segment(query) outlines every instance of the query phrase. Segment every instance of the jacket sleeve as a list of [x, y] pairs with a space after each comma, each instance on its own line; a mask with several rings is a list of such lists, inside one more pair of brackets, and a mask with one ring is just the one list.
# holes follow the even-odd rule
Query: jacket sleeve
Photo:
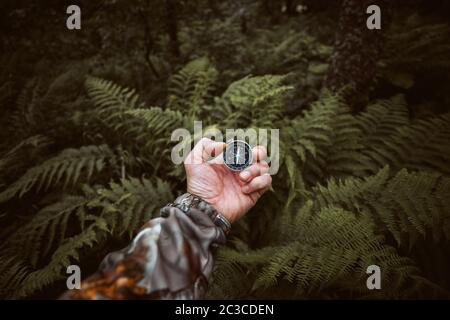
[[199, 299], [203, 298], [214, 263], [214, 249], [225, 243], [226, 239], [225, 231], [219, 225], [215, 225], [215, 218], [200, 210], [192, 208], [186, 213], [176, 207], [167, 207], [161, 209], [162, 215], [146, 223], [129, 245], [122, 250], [108, 254], [104, 259], [96, 273], [83, 281], [80, 289], [68, 290], [60, 299]]

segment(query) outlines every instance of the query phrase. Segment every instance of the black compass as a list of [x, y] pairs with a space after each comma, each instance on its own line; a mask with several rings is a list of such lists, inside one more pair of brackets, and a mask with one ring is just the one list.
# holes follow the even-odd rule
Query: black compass
[[251, 165], [252, 161], [252, 152], [250, 146], [244, 141], [238, 140], [234, 140], [226, 144], [225, 152], [223, 154], [224, 161], [226, 165], [230, 170], [237, 171], [241, 171]]

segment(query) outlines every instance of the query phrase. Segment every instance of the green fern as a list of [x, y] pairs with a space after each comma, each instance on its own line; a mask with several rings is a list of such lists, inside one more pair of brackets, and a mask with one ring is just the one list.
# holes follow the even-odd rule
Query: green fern
[[293, 189], [295, 184], [301, 186], [305, 183], [312, 185], [318, 182], [325, 182], [327, 177], [344, 178], [350, 176], [363, 177], [375, 173], [387, 164], [397, 171], [404, 167], [416, 170], [431, 170], [443, 173], [449, 174], [450, 149], [446, 147], [446, 142], [450, 137], [450, 115], [446, 114], [432, 118], [415, 121], [410, 120], [408, 111], [404, 98], [400, 96], [396, 96], [388, 100], [379, 101], [369, 106], [366, 111], [356, 116], [351, 115], [348, 109], [337, 97], [325, 95], [322, 99], [315, 103], [303, 116], [286, 123], [286, 127], [282, 131], [283, 155]]
[[283, 99], [286, 93], [294, 88], [283, 84], [286, 80], [286, 76], [280, 76], [268, 75], [266, 76], [246, 77], [235, 82], [230, 85], [220, 98], [216, 98], [216, 113], [215, 117], [227, 127], [232, 128], [234, 127], [239, 128], [253, 127], [272, 128], [274, 123], [281, 118], [281, 114], [283, 111]]
[[304, 192], [306, 187], [325, 180], [328, 176], [341, 177], [352, 175], [363, 176], [367, 171], [367, 165], [371, 161], [362, 153], [363, 147], [363, 134], [356, 119], [350, 114], [348, 109], [337, 96], [326, 94], [318, 101], [312, 105], [311, 110], [305, 111], [303, 116], [296, 118], [289, 122], [285, 122], [281, 132], [282, 146], [282, 158], [287, 170], [289, 180], [291, 184], [287, 204], [289, 205], [299, 190]]
[[[158, 171], [162, 159], [168, 154], [170, 139], [170, 133], [175, 129], [187, 123], [187, 118], [181, 112], [157, 107], [146, 108], [143, 103], [138, 103], [139, 99], [139, 95], [133, 90], [127, 88], [123, 88], [110, 81], [94, 78], [88, 78], [86, 81], [86, 87], [88, 92], [96, 107], [95, 112], [103, 125], [110, 130], [103, 135], [112, 135], [118, 138], [118, 141], [132, 154], [146, 165], [153, 167], [154, 172]], [[133, 140], [133, 145], [127, 142]]]
[[[73, 262], [79, 261], [81, 251], [87, 247], [92, 247], [96, 242], [99, 246], [106, 240], [108, 235], [119, 237], [126, 233], [131, 237], [138, 229], [156, 213], [159, 208], [173, 199], [169, 185], [161, 180], [157, 180], [153, 183], [146, 179], [129, 178], [121, 180], [120, 184], [112, 182], [108, 188], [98, 186], [94, 188], [85, 186], [83, 196], [66, 196], [59, 202], [49, 205], [37, 213], [26, 225], [21, 228], [4, 243], [0, 250], [0, 256], [12, 262], [3, 265], [0, 269], [6, 272], [2, 283], [14, 283], [10, 289], [15, 288], [11, 294], [16, 298], [26, 296], [51, 284], [63, 277], [65, 268]], [[78, 228], [78, 233], [74, 234], [73, 228], [69, 228], [69, 223], [74, 223]], [[21, 248], [19, 253], [16, 248]]]
[[448, 24], [436, 24], [424, 25], [420, 23], [418, 16], [411, 16], [406, 21], [406, 29], [404, 23], [395, 26], [395, 31], [388, 37], [387, 48], [389, 49], [388, 53], [387, 66], [395, 70], [403, 70], [409, 72], [421, 72], [433, 70], [448, 70], [450, 67], [449, 52], [450, 54], [450, 46], [446, 40], [450, 35], [450, 29]]
[[[384, 275], [385, 291], [392, 292], [408, 288], [408, 281], [420, 281], [418, 270], [409, 259], [400, 257], [394, 248], [383, 243], [383, 239], [376, 235], [369, 220], [359, 219], [352, 213], [338, 207], [327, 207], [313, 212], [313, 204], [310, 200], [295, 216], [285, 214], [274, 230], [270, 246], [262, 249], [241, 251], [230, 250], [224, 251], [218, 262], [218, 271], [219, 277], [215, 276], [215, 288], [225, 286], [224, 281], [231, 281], [220, 275], [226, 269], [229, 276], [236, 273], [241, 276], [246, 273], [243, 269], [254, 275], [250, 293], [265, 297], [286, 297], [295, 298], [319, 296], [335, 290], [345, 288], [347, 283], [352, 283], [348, 288], [350, 297], [357, 290], [364, 291], [366, 278], [365, 271], [369, 265], [376, 264], [386, 271]], [[245, 292], [245, 284], [241, 284], [235, 291]], [[423, 289], [430, 285], [422, 281], [419, 287]], [[281, 288], [290, 291], [281, 292]], [[291, 286], [286, 287], [286, 283], [291, 283]]]
[[29, 153], [27, 153], [30, 149], [34, 151], [43, 149], [47, 146], [51, 144], [51, 140], [49, 138], [42, 135], [35, 135], [27, 138], [23, 140], [12, 148], [7, 151], [0, 159], [0, 174], [7, 171], [8, 168], [10, 172], [13, 171], [13, 168], [17, 167], [19, 162], [25, 162], [22, 160], [29, 158]]
[[117, 131], [121, 130], [125, 130], [135, 124], [137, 120], [125, 115], [125, 112], [131, 110], [144, 107], [144, 104], [139, 102], [139, 97], [135, 90], [127, 88], [124, 88], [110, 81], [92, 77], [87, 77], [85, 84], [89, 97], [95, 102], [97, 118], [107, 127], [112, 128]]
[[407, 168], [418, 170], [429, 170], [449, 174], [450, 150], [446, 143], [450, 138], [450, 113], [419, 120], [410, 120], [408, 109], [403, 96], [396, 96], [391, 99], [378, 102], [368, 107], [367, 111], [357, 117], [359, 126], [364, 133], [364, 149], [360, 151], [371, 161], [365, 161], [368, 169], [371, 173], [377, 172], [378, 168], [388, 165], [396, 169]]
[[[375, 175], [365, 178], [329, 179], [326, 187], [318, 185], [302, 197], [308, 199], [295, 215], [288, 211], [280, 217], [273, 216], [270, 226], [265, 235], [268, 246], [254, 249], [240, 245], [232, 249], [226, 249], [219, 253], [218, 266], [210, 295], [216, 297], [217, 293], [231, 297], [240, 294], [258, 297], [295, 297], [299, 298], [332, 295], [336, 290], [340, 290], [340, 296], [371, 296], [365, 286], [367, 266], [375, 264], [383, 268], [384, 297], [417, 297], [426, 292], [440, 296], [449, 296], [447, 291], [422, 276], [419, 268], [412, 260], [401, 256], [397, 251], [406, 246], [410, 250], [419, 242], [432, 237], [436, 243], [448, 243], [450, 234], [450, 217], [447, 209], [450, 205], [448, 194], [450, 180], [446, 177], [426, 172], [409, 172], [402, 170], [391, 178], [388, 166]], [[385, 241], [391, 236], [397, 240], [397, 249]], [[250, 275], [250, 284], [236, 281]]]
[[3, 298], [11, 298], [13, 294], [17, 289], [22, 281], [26, 278], [30, 271], [26, 264], [15, 257], [2, 257], [2, 262], [0, 266], [0, 282], [2, 285], [0, 289], [0, 296]]
[[218, 76], [218, 72], [210, 62], [208, 58], [204, 57], [192, 61], [185, 66], [176, 74], [172, 78], [169, 85], [169, 93], [167, 107], [174, 110], [179, 110], [191, 118], [195, 118], [202, 115], [204, 111], [208, 110], [207, 104], [211, 98], [211, 92], [214, 88], [214, 84], [216, 81]]
[[[288, 207], [297, 194], [307, 189], [305, 184], [315, 178], [310, 178], [311, 175], [318, 177], [322, 176], [322, 171], [320, 167], [320, 160], [325, 158], [325, 153], [331, 141], [332, 120], [336, 113], [336, 102], [335, 97], [330, 96], [317, 103], [309, 110], [305, 111], [303, 117], [298, 117], [287, 123], [281, 130], [281, 161], [285, 166], [290, 183], [289, 190], [289, 196], [286, 205]], [[308, 165], [306, 171], [305, 164], [308, 160]]]
[[88, 146], [77, 149], [67, 149], [63, 151], [58, 155], [48, 160], [41, 164], [30, 169], [21, 177], [0, 194], [0, 203], [7, 201], [15, 196], [21, 197], [35, 186], [36, 192], [48, 190], [52, 186], [62, 183], [63, 187], [76, 184], [82, 175], [86, 180], [90, 179], [94, 172], [99, 172], [103, 170], [107, 164], [115, 161], [114, 155], [107, 145], [99, 146]]
[[130, 179], [122, 179], [119, 183], [111, 182], [108, 188], [97, 188], [93, 191], [97, 196], [87, 204], [90, 209], [101, 209], [101, 216], [104, 218], [113, 234], [121, 235], [127, 232], [130, 238], [141, 227], [143, 223], [154, 217], [154, 216], [163, 205], [170, 202], [173, 198], [169, 184], [159, 179], [154, 183], [147, 179], [128, 178]]
[[[57, 248], [66, 239], [68, 226], [71, 221], [73, 221], [72, 216], [80, 215], [84, 216], [84, 207], [88, 201], [85, 197], [73, 196], [67, 196], [61, 201], [50, 205], [37, 212], [29, 222], [20, 228], [9, 238], [8, 238], [3, 246], [2, 256], [6, 256], [17, 255], [16, 248], [21, 248], [20, 255], [27, 258], [32, 267], [36, 267], [40, 261], [48, 255], [51, 249]], [[84, 220], [80, 220], [80, 225], [84, 224]]]
[[449, 162], [450, 164], [450, 147], [447, 145], [450, 138], [450, 113], [428, 119], [424, 119], [413, 122], [410, 126], [398, 128], [399, 133], [391, 140], [397, 145], [396, 152], [401, 156], [399, 157], [406, 167], [414, 169], [427, 170], [431, 170], [449, 175], [450, 171]]
[[56, 250], [52, 255], [50, 261], [45, 267], [31, 272], [26, 275], [11, 295], [10, 297], [14, 299], [26, 297], [38, 290], [41, 290], [48, 285], [64, 278], [67, 267], [79, 259], [80, 251], [87, 248], [91, 248], [102, 239], [102, 234], [108, 232], [106, 223], [103, 219], [91, 216], [87, 218], [94, 221], [94, 222], [80, 234], [66, 239]]
[[376, 175], [363, 179], [350, 178], [340, 182], [330, 178], [326, 188], [320, 185], [313, 189], [318, 206], [323, 207], [333, 205], [342, 207], [369, 218], [374, 222], [381, 233], [390, 232], [399, 245], [409, 244], [411, 248], [420, 236], [423, 239], [428, 236], [432, 237], [435, 241], [450, 240], [450, 216], [446, 208], [450, 205], [448, 194], [449, 178], [426, 172], [409, 172], [404, 169], [398, 172], [394, 177], [390, 178], [389, 168], [385, 167]]
[[164, 110], [158, 107], [153, 107], [149, 109], [139, 109], [128, 111], [127, 114], [131, 115], [143, 120], [145, 122], [147, 131], [146, 134], [151, 135], [158, 136], [163, 135], [169, 133], [176, 128], [180, 127], [183, 123], [184, 119], [182, 114], [178, 111], [173, 111], [169, 109]]
[[16, 101], [17, 107], [16, 111], [10, 116], [9, 127], [10, 132], [15, 135], [19, 135], [20, 137], [25, 138], [31, 135], [34, 135], [39, 121], [39, 114], [37, 110], [42, 102], [43, 92], [42, 80], [38, 78], [33, 78], [28, 82], [21, 91]]
[[[418, 297], [434, 292], [439, 297], [448, 297], [448, 286], [424, 260], [429, 259], [428, 246], [434, 245], [439, 259], [445, 259], [450, 233], [449, 200], [450, 114], [417, 119], [412, 116], [404, 97], [400, 95], [371, 103], [364, 112], [354, 116], [339, 97], [326, 93], [301, 115], [291, 116], [299, 105], [289, 84], [295, 76], [298, 95], [316, 98], [317, 92], [301, 90], [309, 80], [302, 73], [322, 75], [327, 65], [322, 61], [310, 61], [309, 57], [328, 57], [330, 47], [316, 45], [315, 39], [294, 33], [282, 38], [271, 33], [262, 36], [256, 30], [257, 41], [267, 40], [262, 49], [240, 58], [268, 58], [256, 69], [290, 72], [289, 77], [280, 75], [248, 76], [234, 82], [222, 93], [217, 71], [208, 58], [196, 59], [172, 76], [169, 82], [166, 107], [149, 107], [143, 103], [136, 91], [99, 78], [88, 77], [85, 82], [86, 91], [93, 104], [88, 110], [76, 110], [73, 123], [91, 146], [65, 150], [50, 158], [25, 156], [29, 146], [45, 146], [47, 140], [33, 131], [23, 131], [20, 143], [1, 145], [0, 167], [5, 173], [0, 197], [2, 222], [8, 222], [0, 247], [0, 293], [2, 297], [15, 298], [32, 296], [64, 279], [66, 266], [75, 263], [83, 265], [89, 255], [103, 256], [110, 249], [109, 240], [126, 244], [143, 223], [154, 217], [160, 207], [173, 199], [172, 187], [183, 185], [184, 171], [165, 161], [171, 149], [170, 133], [177, 127], [191, 128], [193, 121], [201, 119], [208, 127], [227, 128], [280, 128], [280, 171], [274, 178], [274, 192], [266, 195], [251, 212], [234, 227], [227, 247], [218, 252], [217, 263], [209, 296], [217, 298], [330, 298], [379, 297], [365, 287], [367, 265], [376, 264], [383, 269], [383, 291], [380, 297]], [[19, 98], [18, 126], [35, 129], [37, 109], [43, 102], [61, 103], [58, 92], [64, 91], [72, 76], [70, 72], [54, 80], [49, 95], [38, 82], [30, 82]], [[219, 79], [237, 78], [253, 68], [249, 67], [238, 71], [226, 70]], [[415, 59], [421, 54], [420, 44], [411, 47], [408, 54]], [[18, 202], [26, 195], [34, 196], [32, 204]], [[14, 214], [20, 215], [20, 220], [9, 223]], [[429, 29], [441, 34], [443, 29]], [[37, 158], [39, 165], [29, 165]], [[21, 213], [14, 207], [20, 203]], [[435, 283], [444, 283], [444, 289]]]
[[93, 77], [87, 77], [85, 84], [88, 94], [94, 101], [97, 107], [102, 111], [112, 108], [116, 110], [125, 110], [143, 107], [143, 103], [139, 103], [139, 96], [137, 95], [135, 90], [127, 88], [123, 88], [113, 82]]

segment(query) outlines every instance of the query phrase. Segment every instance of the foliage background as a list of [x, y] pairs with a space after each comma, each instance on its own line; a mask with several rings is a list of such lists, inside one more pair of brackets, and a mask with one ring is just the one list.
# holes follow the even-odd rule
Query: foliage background
[[[226, 248], [220, 250], [208, 298], [449, 298], [450, 175], [449, 4], [445, 1], [381, 1], [383, 29], [372, 33], [358, 29], [367, 1], [251, 0], [241, 1], [183, 0], [26, 1], [5, 1], [0, 3], [0, 226], [0, 294], [2, 298], [55, 298], [65, 290], [65, 270], [69, 264], [79, 264], [86, 276], [95, 270], [105, 254], [125, 246], [144, 222], [158, 214], [160, 207], [185, 190], [184, 171], [170, 162], [171, 130], [180, 127], [191, 128], [195, 119], [220, 128], [280, 128], [281, 164], [272, 189], [247, 216], [235, 225]], [[66, 30], [66, 6], [75, 3], [82, 7], [82, 31]], [[374, 263], [382, 267], [382, 291], [366, 289], [366, 267]]]

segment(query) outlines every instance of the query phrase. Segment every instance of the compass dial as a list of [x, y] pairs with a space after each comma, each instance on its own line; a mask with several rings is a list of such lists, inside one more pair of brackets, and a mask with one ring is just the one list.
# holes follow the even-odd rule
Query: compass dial
[[228, 143], [223, 154], [225, 165], [230, 169], [234, 171], [241, 171], [248, 167], [252, 162], [252, 152], [250, 146], [246, 142], [239, 140], [235, 140]]

